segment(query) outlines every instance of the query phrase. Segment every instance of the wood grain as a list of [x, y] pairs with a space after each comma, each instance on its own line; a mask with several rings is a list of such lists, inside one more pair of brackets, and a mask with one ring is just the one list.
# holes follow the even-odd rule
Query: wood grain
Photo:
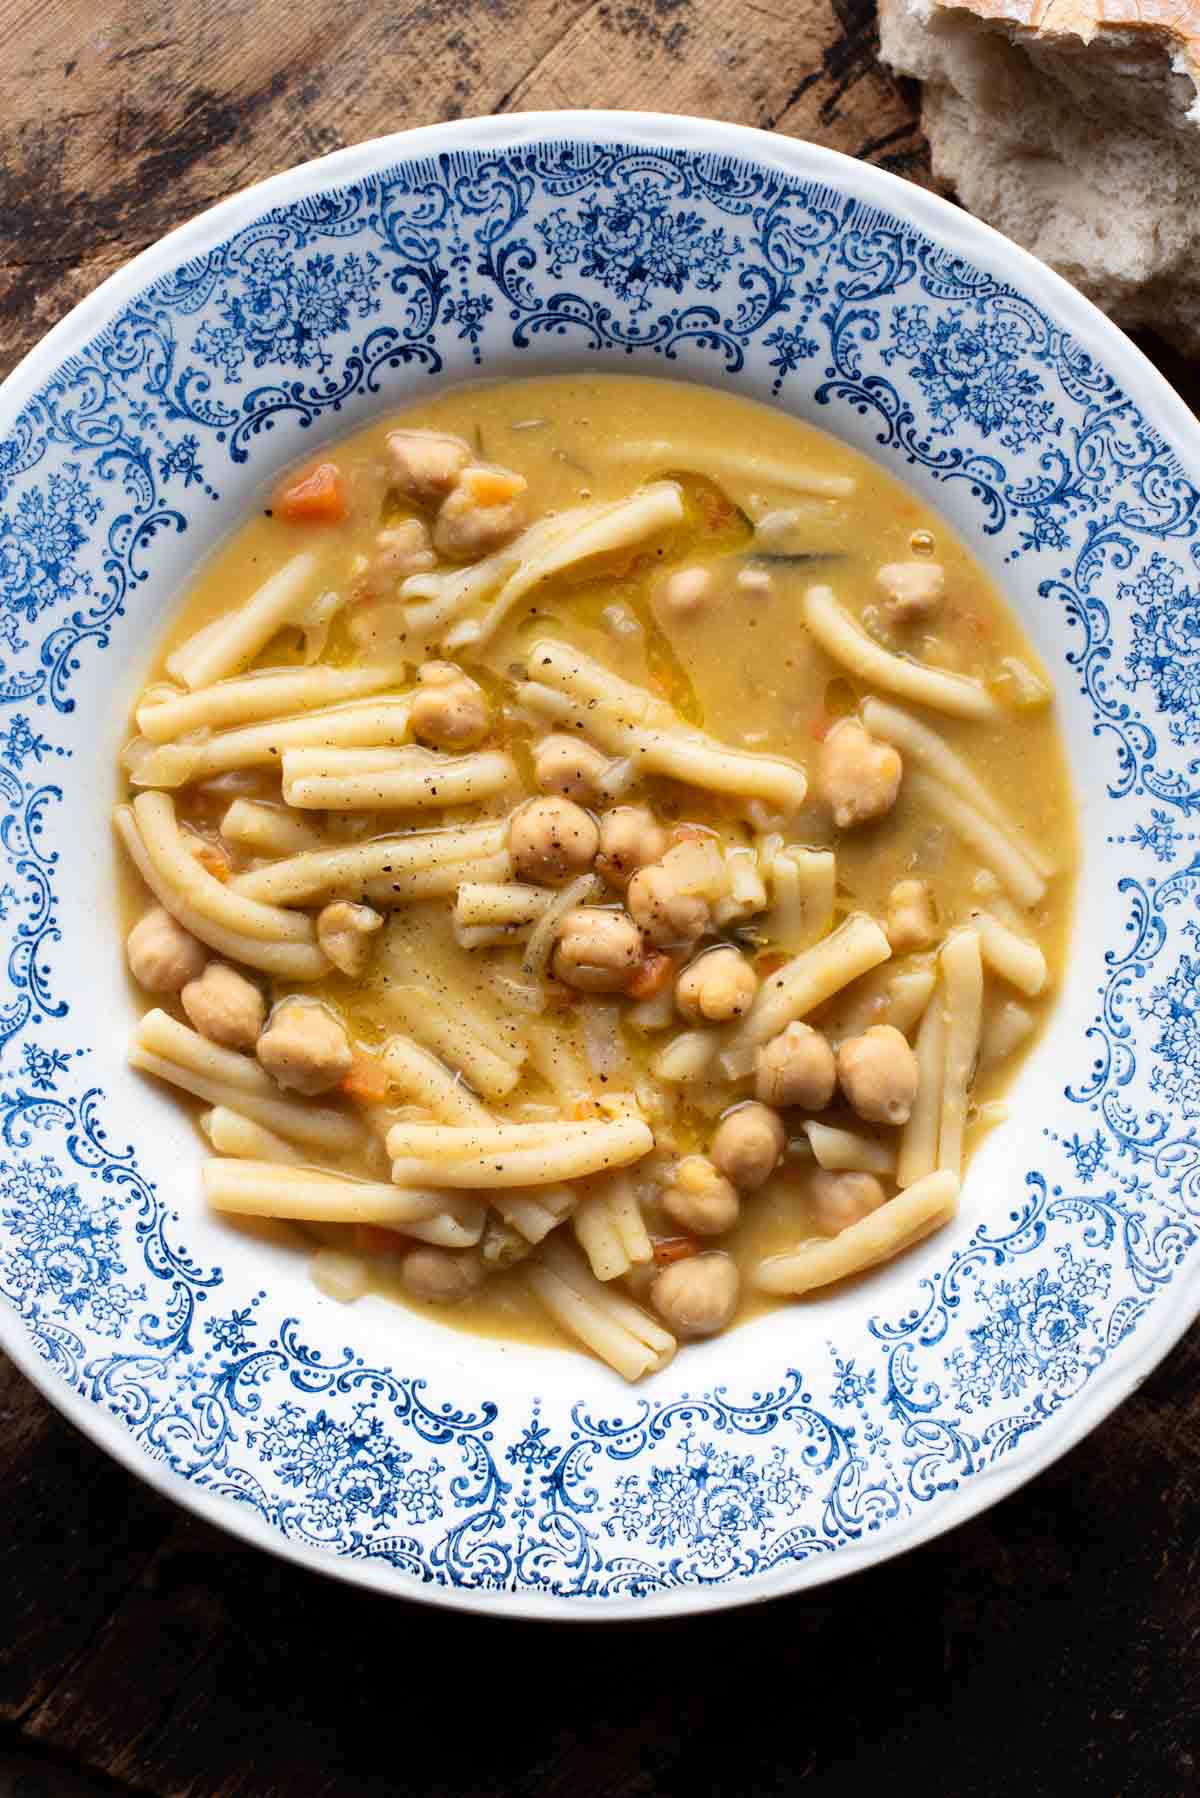
[[[81, 1798], [126, 1789], [199, 1798], [365, 1798], [402, 1791], [524, 1798], [640, 1798], [923, 1790], [966, 1798], [1182, 1798], [1196, 1789], [1200, 1726], [1200, 1333], [1194, 1331], [1126, 1407], [1040, 1481], [950, 1537], [866, 1577], [768, 1607], [678, 1623], [562, 1629], [481, 1621], [371, 1597], [276, 1562], [184, 1517], [82, 1440], [8, 1364], [0, 1362], [5, 1508], [1, 1539], [0, 1798]], [[582, 105], [704, 113], [816, 140], [923, 181], [929, 174], [912, 95], [877, 66], [871, 0], [434, 0], [174, 1], [0, 0], [0, 372], [103, 277], [173, 226], [245, 184], [341, 145], [443, 117]], [[1191, 397], [1195, 372], [1175, 359], [1162, 365]]]
[[345, 144], [440, 119], [536, 108], [604, 106], [704, 113], [818, 140], [908, 174], [925, 175], [928, 165], [910, 97], [875, 65], [873, 8], [866, 0], [803, 0], [773, 9], [750, 0], [599, 0], [359, 0], [310, 0], [284, 10], [273, 0], [175, 0], [169, 10], [145, 0], [0, 0], [0, 374], [102, 278], [174, 226], [243, 186]]

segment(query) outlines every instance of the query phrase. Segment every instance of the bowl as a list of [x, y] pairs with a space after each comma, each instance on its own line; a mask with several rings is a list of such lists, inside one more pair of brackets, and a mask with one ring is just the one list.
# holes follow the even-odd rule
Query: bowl
[[[234, 1533], [309, 1566], [382, 1591], [510, 1615], [617, 1618], [702, 1610], [797, 1590], [879, 1562], [992, 1504], [1076, 1442], [1147, 1375], [1200, 1306], [1200, 856], [1200, 586], [1196, 582], [1198, 425], [1132, 344], [1043, 265], [957, 209], [878, 170], [793, 140], [690, 118], [567, 112], [458, 123], [373, 142], [295, 169], [219, 205], [139, 257], [54, 328], [0, 392], [0, 926], [7, 958], [0, 1008], [0, 1338], [65, 1416], [163, 1493]], [[374, 1298], [345, 1309], [319, 1296], [295, 1253], [239, 1235], [203, 1210], [192, 1126], [124, 1065], [132, 1011], [117, 937], [110, 804], [127, 706], [177, 596], [265, 479], [299, 455], [450, 380], [587, 367], [632, 369], [729, 387], [810, 419], [886, 466], [950, 519], [1014, 604], [1053, 676], [1080, 806], [1083, 853], [1073, 953], [1051, 1024], [1012, 1092], [1012, 1117], [975, 1155], [957, 1223], [874, 1276], [695, 1348], [642, 1390], [577, 1355], [479, 1341]]]

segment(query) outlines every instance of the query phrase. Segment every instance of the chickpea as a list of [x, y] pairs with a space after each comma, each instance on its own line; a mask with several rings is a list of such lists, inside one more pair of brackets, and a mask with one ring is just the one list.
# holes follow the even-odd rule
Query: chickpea
[[557, 796], [529, 801], [514, 814], [509, 828], [509, 846], [515, 874], [519, 880], [556, 886], [588, 869], [595, 857], [599, 842], [599, 829], [588, 813], [570, 801]]
[[694, 566], [676, 570], [667, 576], [660, 590], [662, 604], [667, 611], [678, 616], [691, 615], [704, 608], [712, 595], [714, 583], [711, 569], [703, 566]]
[[621, 806], [603, 814], [600, 821], [600, 845], [596, 863], [597, 869], [611, 886], [622, 890], [640, 869], [659, 860], [667, 848], [667, 835], [650, 810], [639, 806]]
[[522, 477], [508, 471], [479, 466], [465, 467], [456, 484], [441, 504], [433, 526], [433, 543], [439, 554], [458, 561], [474, 561], [502, 547], [518, 534], [525, 524], [527, 483]]
[[938, 563], [914, 560], [881, 566], [877, 572], [876, 581], [885, 598], [884, 610], [894, 623], [905, 625], [928, 618], [939, 609], [944, 595], [945, 580], [943, 567]]
[[609, 765], [609, 759], [591, 745], [565, 734], [555, 733], [548, 736], [538, 745], [534, 759], [534, 779], [543, 792], [556, 794], [583, 805], [594, 803], [598, 796], [601, 781]]
[[363, 578], [363, 586], [368, 593], [378, 596], [394, 595], [400, 579], [432, 568], [435, 562], [429, 530], [421, 520], [410, 517], [382, 530], [376, 536], [374, 549]]
[[672, 1220], [688, 1232], [697, 1236], [723, 1235], [737, 1223], [740, 1210], [740, 1201], [734, 1185], [705, 1156], [689, 1155], [677, 1162], [660, 1194], [662, 1208]]
[[775, 1170], [786, 1143], [786, 1130], [778, 1114], [767, 1106], [755, 1101], [748, 1101], [738, 1106], [721, 1119], [710, 1146], [710, 1158], [719, 1172], [741, 1191], [754, 1191], [761, 1187]]
[[840, 1044], [836, 1057], [838, 1078], [845, 1097], [859, 1116], [867, 1122], [901, 1125], [908, 1121], [918, 1086], [918, 1063], [916, 1055], [901, 1032], [892, 1025], [873, 1025], [864, 1034], [847, 1039]]
[[573, 908], [563, 918], [551, 968], [556, 978], [576, 989], [589, 992], [611, 992], [623, 990], [642, 959], [641, 935], [632, 919], [624, 911], [589, 906]]
[[449, 1304], [461, 1302], [482, 1283], [486, 1272], [471, 1253], [457, 1253], [436, 1247], [423, 1246], [411, 1250], [403, 1256], [399, 1268], [400, 1280], [413, 1296], [431, 1303]]
[[349, 977], [356, 978], [364, 972], [370, 952], [370, 937], [381, 928], [383, 920], [379, 913], [367, 905], [346, 901], [335, 901], [322, 909], [317, 918], [316, 931], [319, 946], [336, 968]]
[[414, 736], [423, 742], [445, 749], [469, 749], [478, 745], [488, 734], [491, 722], [489, 704], [480, 686], [453, 663], [434, 661], [423, 664], [418, 670], [419, 689], [412, 701], [412, 724]]
[[434, 506], [447, 496], [472, 458], [471, 446], [458, 437], [435, 430], [406, 429], [390, 433], [387, 442], [393, 484], [401, 492], [421, 505]]
[[675, 988], [676, 1003], [683, 1016], [693, 1022], [724, 1022], [743, 1015], [750, 1007], [758, 988], [758, 978], [752, 966], [736, 948], [724, 946], [707, 951], [680, 973]]
[[329, 1090], [350, 1070], [353, 1058], [345, 1027], [324, 1004], [307, 997], [290, 997], [277, 1004], [255, 1048], [259, 1062], [281, 1087], [293, 1089], [309, 1096]]
[[885, 1202], [884, 1190], [877, 1176], [864, 1172], [841, 1172], [819, 1169], [810, 1177], [809, 1190], [817, 1226], [824, 1234], [835, 1235], [877, 1209]]
[[207, 949], [163, 908], [156, 906], [146, 912], [129, 933], [126, 946], [130, 969], [136, 981], [149, 992], [178, 992], [189, 982], [198, 978], [203, 971], [208, 955]]
[[222, 1046], [243, 1050], [252, 1050], [262, 1029], [265, 1016], [265, 1004], [260, 989], [238, 971], [222, 963], [214, 961], [209, 963], [200, 976], [188, 982], [180, 992], [181, 1004], [190, 1022], [199, 1033]]
[[658, 1274], [650, 1288], [651, 1303], [666, 1325], [676, 1336], [694, 1338], [717, 1334], [728, 1325], [736, 1309], [740, 1283], [736, 1265], [728, 1255], [718, 1250], [711, 1250], [671, 1265]]
[[836, 1083], [836, 1066], [833, 1051], [822, 1033], [803, 1022], [793, 1021], [782, 1032], [758, 1049], [755, 1061], [755, 1089], [758, 1100], [765, 1105], [781, 1107], [798, 1106], [811, 1112], [824, 1109], [832, 1098]]
[[888, 897], [885, 931], [892, 949], [897, 953], [926, 948], [936, 939], [937, 927], [931, 890], [927, 882], [919, 879], [904, 879], [894, 884]]
[[708, 903], [698, 895], [680, 892], [670, 869], [661, 861], [639, 868], [628, 883], [627, 897], [628, 908], [635, 921], [654, 946], [663, 949], [689, 947], [697, 941], [710, 926], [711, 916]]
[[856, 718], [845, 718], [835, 725], [820, 746], [816, 786], [819, 796], [831, 807], [836, 828], [846, 829], [885, 815], [896, 802], [902, 773], [902, 758], [893, 746], [876, 741]]

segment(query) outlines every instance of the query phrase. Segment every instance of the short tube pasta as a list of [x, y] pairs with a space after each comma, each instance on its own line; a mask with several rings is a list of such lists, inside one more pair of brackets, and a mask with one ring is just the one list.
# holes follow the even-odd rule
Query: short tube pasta
[[648, 1264], [652, 1258], [653, 1250], [630, 1177], [622, 1172], [612, 1178], [602, 1190], [584, 1198], [574, 1213], [575, 1234], [597, 1280], [606, 1281], [625, 1275], [634, 1266]]
[[248, 1160], [277, 1162], [301, 1166], [305, 1159], [292, 1144], [246, 1115], [223, 1105], [219, 1105], [200, 1116], [200, 1127], [216, 1153]]
[[395, 1228], [430, 1219], [445, 1207], [446, 1195], [440, 1192], [400, 1188], [391, 1184], [351, 1179], [306, 1168], [286, 1166], [273, 1162], [217, 1158], [204, 1163], [203, 1180], [206, 1197], [215, 1209], [242, 1214], [344, 1223], [373, 1223]]
[[[311, 920], [301, 920], [307, 927], [299, 941], [264, 940], [261, 935], [248, 935], [223, 922], [213, 911], [223, 907], [227, 889], [204, 869], [179, 842], [173, 818], [161, 813], [151, 820], [159, 859], [152, 857], [133, 807], [119, 806], [115, 814], [116, 829], [137, 870], [159, 903], [188, 931], [219, 954], [265, 972], [300, 981], [316, 979], [328, 970], [328, 961], [317, 946]], [[192, 897], [199, 888], [201, 903]], [[164, 794], [141, 797], [166, 798]]]
[[1000, 827], [947, 787], [920, 772], [912, 772], [905, 779], [910, 802], [921, 804], [940, 817], [980, 858], [1023, 906], [1030, 907], [1041, 901], [1046, 889], [1046, 882], [1021, 850]]
[[1038, 945], [1013, 930], [986, 911], [972, 912], [971, 923], [978, 936], [984, 962], [991, 971], [1007, 981], [1027, 996], [1036, 997], [1045, 989], [1048, 976], [1045, 955]]
[[336, 749], [353, 749], [388, 748], [403, 744], [409, 730], [411, 706], [408, 698], [366, 700], [316, 710], [219, 733], [200, 743], [163, 743], [145, 750], [135, 743], [128, 754], [131, 782], [143, 788], [173, 788], [236, 770], [282, 766], [288, 751], [319, 750], [328, 758]]
[[442, 1014], [429, 1005], [427, 992], [419, 986], [392, 984], [385, 989], [384, 998], [388, 1012], [409, 1032], [458, 1070], [473, 1088], [485, 1098], [495, 1100], [503, 1098], [518, 1084], [524, 1051], [494, 1031], [486, 1032], [486, 1021], [476, 1012], [469, 1018]]
[[579, 1257], [552, 1238], [542, 1248], [539, 1260], [528, 1264], [523, 1274], [533, 1292], [561, 1327], [588, 1347], [631, 1383], [666, 1366], [676, 1351], [676, 1339], [639, 1308], [596, 1280]]
[[536, 1245], [576, 1210], [578, 1201], [575, 1191], [569, 1186], [557, 1187], [544, 1187], [528, 1194], [509, 1190], [494, 1196], [493, 1205], [498, 1214], [531, 1245]]
[[403, 684], [406, 670], [402, 663], [369, 668], [345, 669], [317, 666], [244, 675], [185, 693], [163, 693], [140, 704], [136, 712], [137, 727], [148, 743], [161, 744], [201, 729], [219, 731], [370, 696]]
[[894, 1147], [860, 1132], [843, 1129], [809, 1118], [802, 1127], [819, 1166], [828, 1170], [869, 1172], [882, 1177], [889, 1177], [895, 1172], [896, 1156]]
[[804, 603], [804, 616], [810, 632], [828, 656], [859, 679], [914, 702], [959, 717], [978, 720], [997, 716], [999, 705], [979, 682], [897, 656], [876, 643], [839, 605], [831, 587], [815, 586], [808, 588]]
[[981, 1037], [983, 977], [979, 935], [974, 929], [965, 929], [949, 937], [940, 956], [946, 1020], [942, 1099], [938, 1141], [938, 1167], [961, 1175], [968, 1096], [978, 1057]]
[[395, 1036], [389, 1039], [382, 1053], [382, 1060], [390, 1080], [410, 1101], [423, 1105], [441, 1122], [457, 1125], [486, 1124], [491, 1114], [465, 1083], [431, 1052], [409, 1038]]
[[281, 626], [289, 622], [313, 587], [318, 569], [318, 557], [308, 551], [299, 553], [266, 580], [247, 601], [230, 616], [213, 620], [167, 657], [166, 671], [190, 690], [205, 687], [232, 674], [252, 660]]
[[810, 1012], [861, 975], [889, 959], [892, 950], [880, 926], [864, 913], [852, 913], [835, 932], [791, 960], [764, 982], [748, 1012], [726, 1039], [719, 1062], [726, 1075], [735, 1079], [748, 1071], [755, 1048]]
[[838, 1282], [896, 1256], [944, 1225], [956, 1214], [960, 1188], [957, 1175], [942, 1169], [928, 1175], [867, 1216], [827, 1240], [805, 1242], [796, 1249], [764, 1260], [755, 1271], [755, 1285], [764, 1292], [798, 1295]]
[[935, 1170], [938, 1162], [938, 1144], [942, 1107], [946, 1028], [944, 998], [940, 989], [936, 988], [918, 1027], [914, 1046], [918, 1064], [918, 1087], [908, 1122], [901, 1129], [896, 1169], [897, 1185], [906, 1189]]
[[238, 1110], [276, 1135], [309, 1148], [339, 1154], [359, 1147], [362, 1132], [353, 1119], [341, 1112], [284, 1098], [276, 1088], [269, 1092], [250, 1093], [206, 1070], [171, 1058], [146, 1047], [135, 1038], [128, 1055], [129, 1065], [136, 1070], [146, 1072], [200, 1099], [210, 1106]]
[[319, 848], [324, 840], [322, 832], [310, 821], [293, 817], [280, 807], [237, 797], [231, 804], [221, 820], [220, 835], [228, 843], [257, 856], [283, 857]]
[[374, 880], [382, 886], [389, 880], [446, 867], [457, 869], [475, 860], [506, 854], [506, 826], [490, 822], [476, 826], [445, 829], [404, 836], [389, 836], [339, 848], [309, 851], [235, 878], [231, 885], [244, 896], [275, 904], [303, 905], [343, 895], [353, 896]]
[[[899, 708], [873, 697], [863, 700], [861, 711], [863, 723], [871, 734], [900, 750], [908, 764], [939, 781], [994, 824], [1010, 840], [1014, 839], [1013, 827], [1000, 804], [963, 758], [954, 751], [936, 731]], [[1054, 863], [1033, 843], [1018, 844], [1019, 851], [1044, 880], [1054, 873]]]
[[614, 459], [626, 464], [643, 465], [664, 459], [674, 468], [692, 470], [720, 484], [732, 482], [830, 499], [849, 499], [856, 490], [855, 478], [741, 449], [731, 450], [697, 443], [682, 445], [671, 441], [646, 439], [620, 442], [610, 453]]
[[418, 1126], [399, 1126], [388, 1135], [389, 1153], [393, 1154], [392, 1178], [400, 1184], [421, 1184], [433, 1178], [448, 1186], [486, 1191], [507, 1187], [555, 1184], [631, 1164], [643, 1158], [653, 1146], [653, 1135], [643, 1120], [629, 1116], [602, 1122], [564, 1123], [554, 1128], [554, 1134], [531, 1140], [522, 1126], [499, 1126], [495, 1133], [482, 1138], [468, 1130], [458, 1133], [459, 1147], [446, 1135], [432, 1139]]
[[442, 756], [415, 746], [390, 749], [333, 750], [317, 749], [285, 750], [282, 756], [283, 792], [286, 803], [303, 810], [410, 809], [444, 808], [489, 800], [516, 783], [516, 769], [510, 757], [495, 751], [457, 757]]
[[802, 807], [807, 793], [807, 779], [802, 768], [781, 759], [738, 751], [688, 726], [664, 702], [630, 682], [617, 680], [599, 662], [563, 644], [545, 638], [532, 645], [527, 661], [532, 678], [519, 689], [522, 698], [538, 709], [540, 689], [548, 689], [568, 701], [565, 713], [559, 707], [559, 721], [573, 725], [611, 754], [633, 756], [637, 769], [733, 796], [758, 798], [787, 812]]

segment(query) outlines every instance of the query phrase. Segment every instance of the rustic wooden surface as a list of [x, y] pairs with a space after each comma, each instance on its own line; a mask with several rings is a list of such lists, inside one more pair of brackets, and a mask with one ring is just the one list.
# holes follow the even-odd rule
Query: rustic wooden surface
[[[692, 1622], [564, 1629], [480, 1621], [373, 1598], [281, 1565], [185, 1518], [82, 1440], [9, 1365], [0, 1361], [0, 1440], [5, 1444], [0, 1569], [0, 1798], [85, 1798], [134, 1789], [160, 1794], [365, 1798], [402, 1791], [551, 1798], [927, 1791], [950, 1798], [1185, 1797], [1200, 1776], [1200, 1333], [1194, 1331], [1123, 1410], [1034, 1485], [952, 1536], [869, 1575], [793, 1600]], [[912, 97], [876, 66], [871, 0], [336, 0], [0, 1], [0, 373], [104, 276], [175, 224], [248, 182], [339, 145], [418, 123], [479, 113], [588, 105], [706, 113], [824, 142], [921, 181], [928, 173]], [[1163, 364], [1190, 398], [1198, 392], [1187, 366]]]

